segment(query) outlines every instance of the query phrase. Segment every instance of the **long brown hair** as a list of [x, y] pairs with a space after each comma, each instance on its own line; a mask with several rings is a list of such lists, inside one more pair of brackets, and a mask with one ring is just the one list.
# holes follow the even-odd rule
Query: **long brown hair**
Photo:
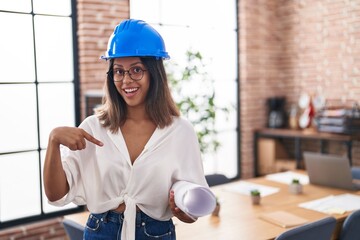
[[[167, 77], [162, 59], [157, 59], [153, 57], [142, 57], [140, 59], [150, 74], [150, 86], [146, 98], [146, 111], [150, 118], [158, 127], [163, 128], [171, 124], [174, 116], [179, 116], [180, 113], [172, 97], [169, 87]], [[105, 94], [103, 98], [103, 105], [96, 110], [96, 114], [101, 121], [103, 126], [110, 128], [111, 132], [115, 133], [118, 132], [120, 126], [125, 123], [127, 116], [127, 104], [117, 90], [112, 78], [108, 74], [106, 82], [104, 86]], [[109, 62], [109, 72], [113, 67], [114, 61], [112, 58]]]

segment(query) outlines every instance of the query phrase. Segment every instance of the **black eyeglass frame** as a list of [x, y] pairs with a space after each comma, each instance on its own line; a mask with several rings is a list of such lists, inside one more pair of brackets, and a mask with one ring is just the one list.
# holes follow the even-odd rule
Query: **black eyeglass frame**
[[[111, 69], [106, 73], [110, 78], [113, 82], [123, 82], [123, 81], [127, 72], [128, 76], [129, 74], [130, 79], [134, 81], [138, 81], [142, 80], [142, 79], [144, 76], [144, 72], [148, 71], [146, 69], [142, 69], [142, 68], [138, 66], [133, 66], [135, 67], [132, 67], [128, 70], [123, 70], [122, 79], [120, 80], [115, 80], [114, 75], [114, 69]], [[140, 78], [139, 79], [135, 79], [131, 76], [134, 75], [130, 73], [130, 70], [134, 68], [140, 68], [142, 72], [140, 73], [142, 74]]]

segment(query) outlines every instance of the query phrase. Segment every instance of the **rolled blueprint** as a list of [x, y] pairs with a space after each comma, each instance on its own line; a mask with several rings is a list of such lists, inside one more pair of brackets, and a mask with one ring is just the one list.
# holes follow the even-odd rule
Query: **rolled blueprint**
[[184, 212], [190, 217], [194, 219], [207, 215], [213, 212], [216, 206], [216, 198], [209, 188], [196, 184], [185, 181], [179, 181], [173, 184], [172, 189], [174, 192], [175, 202], [178, 208], [179, 208]]

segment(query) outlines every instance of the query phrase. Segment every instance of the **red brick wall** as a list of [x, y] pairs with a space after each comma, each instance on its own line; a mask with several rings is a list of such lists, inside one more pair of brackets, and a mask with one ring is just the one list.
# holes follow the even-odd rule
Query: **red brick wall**
[[[240, 38], [240, 102], [242, 177], [253, 177], [253, 130], [266, 126], [266, 98], [273, 96], [286, 96], [289, 107], [291, 103], [296, 103], [301, 93], [306, 92], [310, 94], [321, 93], [328, 99], [335, 98], [350, 101], [360, 101], [360, 96], [360, 41], [360, 1], [352, 0], [347, 1], [339, 0], [327, 1], [313, 0], [289, 1], [285, 0], [247, 0], [239, 2]], [[357, 141], [354, 145], [353, 155], [355, 164], [360, 165], [359, 154], [360, 145]], [[344, 149], [334, 146], [330, 150]]]
[[62, 218], [57, 218], [51, 220], [41, 221], [33, 224], [29, 224], [18, 227], [11, 228], [1, 231], [0, 232], [0, 240], [41, 240], [39, 239], [48, 240], [68, 240], [68, 238], [63, 227], [61, 223]]
[[284, 83], [279, 84], [278, 77], [278, 67], [276, 61], [280, 52], [278, 35], [276, 28], [278, 22], [276, 13], [277, 1], [258, 0], [260, 1], [240, 1], [239, 5], [240, 33], [240, 37], [239, 41], [240, 47], [240, 84], [239, 82], [240, 110], [241, 158], [242, 176], [246, 178], [252, 176], [253, 172], [253, 133], [254, 129], [265, 126], [266, 112], [265, 99], [270, 96], [283, 95], [287, 92], [284, 87]]

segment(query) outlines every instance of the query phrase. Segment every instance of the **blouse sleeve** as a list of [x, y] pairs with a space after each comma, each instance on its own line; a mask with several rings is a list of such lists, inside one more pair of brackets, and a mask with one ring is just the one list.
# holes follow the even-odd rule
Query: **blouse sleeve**
[[208, 186], [205, 178], [202, 159], [198, 139], [193, 127], [187, 120], [181, 118], [181, 123], [178, 129], [177, 138], [178, 143], [179, 147], [178, 157], [178, 169], [176, 172], [174, 181], [178, 181], [181, 180], [191, 182], [200, 185], [204, 186]]
[[[81, 162], [86, 154], [87, 149], [79, 151], [70, 151], [66, 146], [61, 146], [61, 150], [62, 166], [65, 173], [66, 177], [69, 187], [69, 191], [63, 198], [53, 202], [49, 201], [49, 203], [55, 206], [63, 206], [72, 202], [77, 205], [86, 205], [86, 200], [85, 195], [84, 186], [81, 175]], [[79, 127], [84, 129], [85, 131], [89, 132], [90, 128], [85, 120]]]
[[69, 186], [69, 191], [63, 198], [56, 201], [52, 202], [49, 201], [49, 203], [55, 206], [63, 206], [68, 204], [72, 202], [77, 205], [85, 205], [86, 203], [84, 190], [82, 180], [80, 176], [79, 166], [77, 163], [77, 158], [73, 156], [75, 152], [71, 152], [67, 157], [63, 159], [62, 164]]

